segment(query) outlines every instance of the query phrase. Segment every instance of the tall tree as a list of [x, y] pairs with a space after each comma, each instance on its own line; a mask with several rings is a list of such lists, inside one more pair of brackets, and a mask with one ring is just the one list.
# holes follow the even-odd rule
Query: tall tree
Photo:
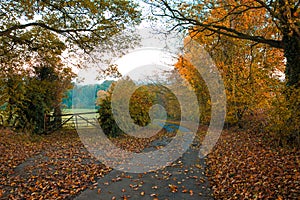
[[[188, 34], [204, 46], [215, 61], [223, 77], [226, 88], [228, 116], [238, 123], [247, 113], [258, 113], [260, 118], [262, 111], [267, 110], [268, 127], [272, 135], [279, 140], [281, 144], [288, 143], [300, 144], [299, 120], [300, 116], [299, 104], [300, 78], [300, 2], [295, 0], [269, 0], [265, 1], [255, 0], [217, 0], [209, 1], [203, 0], [182, 2], [165, 0], [150, 1], [144, 0], [151, 5], [154, 16], [167, 18], [171, 31], [176, 29], [180, 31], [186, 30]], [[283, 85], [275, 76], [284, 69], [286, 81]], [[182, 71], [183, 65], [178, 62], [177, 68]]]
[[[201, 32], [191, 30], [190, 34], [193, 38], [203, 45], [215, 62], [223, 78], [226, 90], [227, 102], [227, 121], [231, 123], [237, 123], [241, 126], [244, 124], [243, 119], [246, 115], [248, 117], [254, 113], [262, 113], [262, 110], [268, 110], [270, 103], [270, 94], [279, 83], [278, 79], [274, 78], [275, 75], [283, 72], [284, 66], [284, 62], [283, 53], [278, 49], [265, 44], [259, 44], [252, 41], [229, 37], [225, 35], [213, 34], [208, 29]], [[223, 22], [223, 24], [227, 23], [231, 27], [237, 27], [246, 34], [254, 34], [258, 35], [266, 33], [264, 29], [254, 27], [260, 24], [263, 26], [265, 18], [265, 11], [261, 10], [253, 20], [254, 13], [250, 12], [245, 13], [240, 17]], [[191, 76], [196, 77], [193, 72], [193, 67], [188, 68], [186, 64], [178, 62], [177, 69], [188, 78], [191, 80]], [[225, 6], [222, 11], [221, 9], [206, 18], [212, 20], [224, 15], [229, 9]], [[196, 83], [193, 87], [200, 89], [204, 83], [192, 81]], [[202, 96], [208, 96], [201, 94], [201, 90], [196, 93]], [[255, 19], [255, 24], [251, 22]]]
[[[2, 108], [1, 113], [4, 113], [6, 120], [8, 112], [9, 125], [15, 123], [9, 121], [22, 121], [27, 123], [20, 125], [24, 127], [31, 123], [40, 132], [44, 111], [60, 113], [60, 105], [64, 92], [69, 88], [71, 80], [74, 74], [71, 72], [71, 68], [63, 63], [62, 54], [65, 50], [71, 51], [82, 50], [86, 53], [90, 53], [94, 48], [103, 43], [121, 31], [140, 22], [140, 12], [135, 8], [136, 4], [129, 0], [112, 1], [100, 0], [28, 0], [12, 1], [14, 0], [5, 0], [0, 3], [0, 86], [3, 92], [0, 97], [0, 105]], [[107, 42], [106, 45], [112, 44]]]
[[[205, 31], [209, 32], [208, 35], [216, 34], [251, 41], [255, 43], [263, 43], [275, 48], [283, 49], [286, 60], [286, 66], [285, 73], [287, 80], [287, 86], [293, 86], [300, 87], [299, 81], [300, 77], [300, 4], [299, 0], [269, 0], [265, 1], [257, 0], [218, 0], [210, 1], [202, 0], [181, 2], [183, 1], [157, 0], [152, 1], [144, 0], [152, 6], [152, 11], [155, 16], [166, 17], [172, 25], [171, 30], [177, 29], [181, 30], [186, 29], [190, 30], [196, 33]], [[246, 14], [251, 18], [244, 19], [244, 23], [251, 25], [248, 27], [256, 27], [251, 31], [247, 31], [238, 24], [232, 27], [232, 22], [236, 20], [242, 21]], [[263, 21], [257, 19], [257, 17], [264, 17]], [[261, 30], [258, 35], [257, 29]]]

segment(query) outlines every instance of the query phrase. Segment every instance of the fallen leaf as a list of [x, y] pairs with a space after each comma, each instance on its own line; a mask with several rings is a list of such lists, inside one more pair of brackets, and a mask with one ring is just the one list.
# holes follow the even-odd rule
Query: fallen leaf
[[179, 188], [175, 185], [170, 184], [168, 185], [172, 193], [174, 193], [178, 191], [177, 188]]

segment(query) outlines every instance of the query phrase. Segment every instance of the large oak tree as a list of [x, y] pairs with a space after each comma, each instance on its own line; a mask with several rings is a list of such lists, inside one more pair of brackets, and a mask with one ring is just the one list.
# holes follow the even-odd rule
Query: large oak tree
[[[300, 71], [300, 2], [297, 0], [225, 0], [216, 0], [210, 1], [204, 0], [190, 1], [156, 0], [152, 1], [144, 0], [152, 6], [152, 12], [155, 16], [166, 17], [171, 26], [171, 30], [177, 29], [180, 30], [187, 29], [193, 32], [199, 32], [208, 31], [212, 34], [218, 34], [240, 39], [253, 41], [255, 43], [263, 43], [275, 48], [283, 49], [286, 60], [286, 68], [285, 73], [287, 80], [287, 85], [299, 87]], [[252, 13], [253, 20], [248, 21], [246, 18], [244, 23], [252, 23], [251, 28], [257, 24], [256, 29], [264, 29], [264, 34], [257, 35], [255, 30], [252, 32], [242, 30], [238, 25], [232, 26], [232, 22], [236, 19], [240, 18], [245, 13]], [[255, 20], [256, 14], [261, 14], [263, 10], [264, 16], [264, 23], [262, 24]]]

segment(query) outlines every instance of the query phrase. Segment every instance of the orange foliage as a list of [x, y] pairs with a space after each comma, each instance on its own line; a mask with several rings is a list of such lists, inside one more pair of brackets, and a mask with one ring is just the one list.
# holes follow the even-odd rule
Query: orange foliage
[[181, 56], [180, 56], [177, 63], [175, 64], [175, 68], [182, 77], [185, 81], [186, 79], [186, 84], [191, 87], [192, 90], [196, 93], [198, 101], [199, 104], [201, 109], [199, 110], [201, 111], [200, 116], [200, 120], [205, 123], [205, 122], [209, 122], [210, 116], [210, 99], [208, 89], [205, 83], [205, 82], [196, 68], [187, 60]]
[[[192, 38], [202, 44], [209, 53], [213, 59], [223, 78], [226, 90], [227, 100], [227, 122], [234, 123], [241, 122], [245, 116], [263, 112], [271, 107], [271, 102], [276, 85], [280, 82], [275, 76], [284, 72], [285, 65], [283, 52], [278, 49], [272, 48], [266, 45], [253, 43], [255, 42], [228, 37], [224, 35], [213, 34], [208, 29], [202, 30], [195, 27], [188, 32]], [[239, 12], [250, 6], [257, 6], [256, 1], [226, 1], [226, 5], [221, 3], [216, 7], [210, 11], [210, 16], [206, 19], [206, 23], [213, 23], [217, 25], [225, 25], [241, 32], [253, 35], [263, 35], [266, 37], [276, 37], [276, 28], [265, 22], [267, 18], [265, 9], [248, 10], [247, 12]], [[206, 95], [210, 95], [205, 92], [200, 92], [205, 90], [203, 86], [205, 84], [192, 66], [181, 57], [175, 67], [179, 72], [201, 96]], [[236, 14], [228, 16], [228, 12], [235, 12]], [[206, 101], [210, 97], [205, 97]]]

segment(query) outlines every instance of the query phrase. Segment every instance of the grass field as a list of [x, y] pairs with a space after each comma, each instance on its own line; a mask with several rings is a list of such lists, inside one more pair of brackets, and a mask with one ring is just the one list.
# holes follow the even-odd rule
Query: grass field
[[95, 111], [96, 112], [98, 110], [94, 109], [81, 109], [75, 108], [77, 109], [63, 109], [63, 112], [64, 114], [69, 113], [77, 113], [90, 112], [94, 112]]

